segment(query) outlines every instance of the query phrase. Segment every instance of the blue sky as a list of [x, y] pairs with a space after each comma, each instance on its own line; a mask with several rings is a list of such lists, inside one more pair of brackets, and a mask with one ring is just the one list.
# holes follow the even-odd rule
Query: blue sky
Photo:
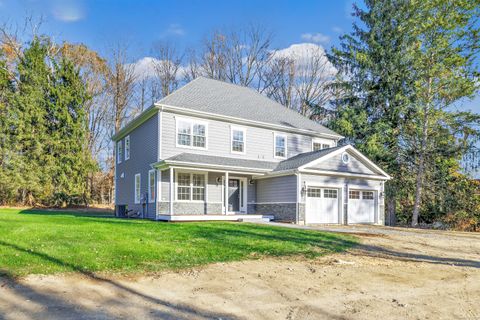
[[[281, 49], [296, 43], [314, 42], [328, 49], [333, 45], [338, 44], [338, 35], [351, 30], [352, 18], [350, 14], [354, 0], [298, 0], [294, 1], [280, 0], [202, 0], [171, 0], [167, 1], [127, 0], [108, 1], [103, 0], [0, 0], [0, 23], [13, 26], [22, 25], [26, 16], [43, 17], [42, 31], [54, 36], [56, 41], [66, 40], [70, 42], [83, 43], [105, 55], [110, 47], [119, 42], [128, 44], [131, 55], [134, 61], [150, 55], [152, 44], [158, 41], [167, 41], [175, 43], [180, 49], [197, 46], [206, 35], [214, 29], [233, 28], [251, 23], [263, 26], [274, 34], [273, 47]], [[462, 109], [470, 109], [480, 112], [480, 96], [473, 101], [466, 101], [458, 105]]]

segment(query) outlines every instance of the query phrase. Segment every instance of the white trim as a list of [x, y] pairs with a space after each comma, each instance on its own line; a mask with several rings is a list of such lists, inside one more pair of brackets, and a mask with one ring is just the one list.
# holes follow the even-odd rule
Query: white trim
[[155, 208], [156, 216], [159, 212], [158, 207], [158, 204], [163, 200], [161, 199], [162, 193], [162, 172], [160, 169], [156, 169], [156, 176], [157, 178], [156, 183], [157, 187]]
[[226, 215], [222, 214], [214, 215], [209, 214], [203, 215], [185, 215], [182, 214], [178, 215], [159, 215], [157, 220], [174, 221], [229, 221], [252, 220], [258, 220], [269, 221], [274, 219], [274, 215], [250, 214], [232, 214]]
[[[148, 203], [155, 203], [155, 199], [157, 195], [156, 178], [155, 169], [152, 169], [148, 171]], [[154, 182], [153, 183], [154, 192], [154, 196], [155, 197], [151, 198], [151, 186], [152, 188], [151, 181], [151, 174], [153, 173]]]
[[229, 172], [227, 171], [226, 170], [223, 182], [223, 188], [222, 192], [223, 196], [223, 202], [224, 214], [227, 215], [228, 213], [228, 190]]
[[154, 105], [161, 110], [169, 111], [174, 113], [197, 116], [202, 116], [207, 118], [226, 121], [232, 123], [252, 125], [269, 129], [273, 129], [288, 132], [304, 134], [312, 136], [330, 138], [335, 140], [339, 140], [345, 137], [344, 136], [336, 134], [321, 133], [312, 130], [295, 128], [290, 127], [276, 124], [259, 121], [240, 118], [217, 114], [173, 106], [161, 103], [155, 103]]
[[[182, 148], [200, 150], [208, 150], [208, 122], [200, 120], [194, 118], [174, 117], [175, 119], [175, 144], [177, 148]], [[178, 124], [181, 120], [181, 122], [186, 122], [190, 124], [190, 146], [178, 144]], [[197, 147], [192, 145], [193, 143], [193, 126], [196, 124], [203, 125], [205, 128], [205, 147]]]
[[[315, 151], [314, 148], [314, 144], [317, 143], [321, 144], [322, 145], [320, 150], [326, 149], [322, 147], [325, 145], [328, 145], [330, 149], [332, 146], [331, 142], [335, 140], [331, 140], [323, 138], [313, 137], [311, 143], [311, 151]], [[331, 141], [328, 143], [324, 142], [327, 140]], [[335, 142], [334, 143], [335, 145]]]
[[320, 175], [327, 175], [344, 177], [363, 178], [374, 180], [389, 180], [385, 176], [377, 175], [360, 174], [343, 172], [334, 171], [320, 170], [304, 169], [299, 172], [306, 173], [308, 173]]
[[[124, 150], [125, 156], [125, 161], [129, 160], [130, 159], [131, 143], [130, 139], [130, 135], [126, 135], [124, 140], [125, 142]], [[128, 142], [128, 149], [127, 146], [127, 140]]]
[[[135, 204], [139, 204], [141, 199], [141, 175], [142, 174], [138, 173], [134, 175], [134, 202]], [[137, 192], [137, 175], [139, 179], [138, 182], [138, 195]]]
[[[215, 169], [201, 168], [197, 167], [183, 166], [163, 166], [161, 167], [156, 167], [159, 169], [163, 171], [164, 171], [170, 168], [179, 169], [192, 170], [199, 171], [216, 172], [220, 172], [224, 174], [225, 170]], [[263, 173], [252, 173], [254, 172], [241, 171], [229, 170], [230, 173], [242, 175], [249, 175], [253, 176], [258, 175], [263, 175]]]
[[175, 188], [174, 181], [174, 171], [173, 167], [170, 167], [169, 172], [169, 181], [170, 179], [169, 188], [169, 211], [170, 215], [173, 215], [174, 213], [174, 209], [173, 211], [174, 205], [173, 207], [174, 197], [174, 186]]
[[[285, 133], [274, 132], [274, 137], [273, 142], [274, 152], [273, 154], [274, 158], [279, 159], [287, 159], [288, 153], [288, 146], [287, 148], [288, 142], [288, 135]], [[282, 156], [277, 156], [276, 153], [277, 153], [276, 151], [277, 147], [276, 142], [277, 135], [278, 137], [282, 137], [284, 138], [285, 148], [285, 154], [282, 158]]]
[[294, 204], [297, 202], [251, 202], [248, 204]]
[[[233, 154], [246, 154], [246, 143], [247, 137], [246, 133], [247, 129], [244, 127], [234, 126], [230, 125], [230, 152]], [[242, 152], [233, 150], [233, 131], [241, 131], [243, 134], [243, 150]]]
[[163, 136], [162, 132], [163, 128], [162, 119], [162, 111], [158, 112], [158, 127], [157, 125], [158, 131], [158, 160], [159, 162], [162, 158], [162, 136]]
[[[270, 169], [261, 169], [255, 168], [241, 167], [225, 165], [216, 165], [200, 163], [187, 162], [181, 161], [169, 160], [165, 160], [160, 164], [153, 164], [153, 166], [161, 166], [162, 164], [171, 165], [182, 165], [194, 168], [201, 167], [208, 168], [227, 169], [251, 170], [257, 172], [268, 172], [272, 170]], [[253, 173], [249, 173], [247, 174], [251, 174]], [[221, 171], [224, 172], [225, 170]], [[232, 170], [227, 170], [230, 171]], [[240, 172], [242, 171], [237, 171]]]
[[[207, 188], [208, 182], [208, 172], [206, 171], [201, 171], [201, 172], [193, 170], [184, 170], [178, 169], [180, 170], [175, 170], [175, 181], [174, 186], [175, 184], [174, 191], [175, 189], [174, 195], [175, 193], [174, 201], [177, 202], [187, 202], [200, 203], [204, 203], [208, 201], [207, 196], [208, 192]], [[178, 199], [178, 174], [180, 173], [185, 173], [190, 175], [190, 199], [186, 200], [182, 200]], [[205, 182], [204, 187], [204, 200], [193, 200], [193, 174], [203, 175], [204, 177]]]
[[[235, 179], [240, 181], [243, 182], [243, 190], [240, 191], [243, 193], [243, 203], [241, 202], [241, 198], [240, 196], [239, 203], [239, 210], [241, 210], [237, 212], [235, 211], [226, 211], [227, 214], [247, 213], [248, 209], [248, 178], [246, 177], [233, 176], [227, 175], [228, 176], [228, 180]], [[226, 203], [225, 200], [227, 197], [228, 199], [228, 183], [225, 183], [225, 178], [226, 177], [222, 176], [222, 202], [223, 206], [228, 208], [228, 200]], [[239, 188], [242, 187], [240, 183]]]

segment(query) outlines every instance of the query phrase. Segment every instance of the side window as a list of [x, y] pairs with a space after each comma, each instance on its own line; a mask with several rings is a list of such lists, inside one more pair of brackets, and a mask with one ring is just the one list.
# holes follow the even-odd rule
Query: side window
[[125, 160], [126, 160], [130, 159], [130, 137], [129, 135], [125, 137]]
[[314, 139], [312, 142], [312, 151], [316, 151], [326, 149], [331, 147], [331, 145], [327, 143], [325, 143], [321, 140], [320, 139], [316, 140]]
[[151, 203], [155, 202], [155, 170], [151, 169], [153, 170], [149, 170], [148, 190], [148, 195], [149, 193], [148, 199], [149, 197], [149, 202]]
[[123, 147], [122, 140], [119, 140], [117, 143], [117, 162], [118, 164], [122, 162]]
[[284, 134], [275, 134], [274, 137], [275, 148], [274, 152], [274, 156], [278, 158], [286, 158], [287, 152], [287, 136]]
[[134, 197], [134, 201], [136, 204], [140, 203], [141, 195], [141, 174], [139, 173], [137, 174], [135, 174], [134, 181], [134, 193], [135, 191]]
[[177, 130], [176, 134], [177, 146], [184, 146], [196, 148], [206, 148], [207, 142], [207, 127], [205, 123], [199, 122], [194, 120], [186, 119], [177, 119]]
[[231, 130], [231, 152], [236, 153], [244, 153], [247, 151], [245, 150], [246, 130], [243, 128], [238, 128], [232, 127]]

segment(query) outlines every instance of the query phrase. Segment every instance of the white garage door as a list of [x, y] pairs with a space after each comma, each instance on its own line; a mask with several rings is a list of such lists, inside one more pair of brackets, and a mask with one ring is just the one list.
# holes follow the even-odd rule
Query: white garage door
[[315, 187], [307, 187], [306, 208], [306, 223], [339, 223], [339, 189]]
[[375, 223], [375, 199], [376, 191], [368, 190], [349, 190], [348, 211], [348, 223]]

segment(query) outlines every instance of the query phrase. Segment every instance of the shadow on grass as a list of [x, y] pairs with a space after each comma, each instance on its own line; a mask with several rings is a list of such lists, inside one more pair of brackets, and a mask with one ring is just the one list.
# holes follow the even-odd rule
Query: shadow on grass
[[[171, 303], [163, 299], [146, 294], [124, 285], [113, 280], [101, 277], [76, 265], [51, 256], [43, 253], [21, 247], [4, 241], [0, 241], [0, 246], [8, 247], [17, 251], [38, 257], [46, 261], [62, 266], [79, 273], [96, 282], [102, 285], [111, 287], [111, 289], [119, 292], [119, 294], [113, 295], [120, 298], [113, 298], [104, 305], [104, 307], [115, 306], [118, 308], [127, 304], [132, 305], [132, 298], [139, 299], [141, 303], [141, 308], [153, 318], [170, 319], [188, 319], [192, 318], [201, 319], [241, 319], [233, 315], [206, 310], [187, 305], [188, 304]], [[60, 298], [61, 292], [56, 295], [43, 293], [28, 286], [23, 284], [14, 277], [7, 271], [0, 269], [0, 275], [7, 279], [8, 284], [8, 289], [22, 301], [28, 300], [45, 307], [40, 311], [32, 311], [32, 309], [27, 309], [19, 305], [8, 305], [8, 310], [0, 310], [4, 314], [8, 312], [15, 313], [16, 315], [21, 314], [30, 318], [53, 318], [64, 319], [65, 317], [74, 319], [78, 318], [87, 319], [95, 318], [110, 319], [117, 318], [117, 316], [107, 313], [103, 310], [91, 310]], [[153, 305], [149, 307], [144, 304]]]
[[110, 218], [115, 218], [115, 216], [111, 213], [103, 211], [83, 211], [55, 209], [26, 209], [19, 212], [21, 214], [33, 215], [48, 216], [72, 216], [77, 217]]

